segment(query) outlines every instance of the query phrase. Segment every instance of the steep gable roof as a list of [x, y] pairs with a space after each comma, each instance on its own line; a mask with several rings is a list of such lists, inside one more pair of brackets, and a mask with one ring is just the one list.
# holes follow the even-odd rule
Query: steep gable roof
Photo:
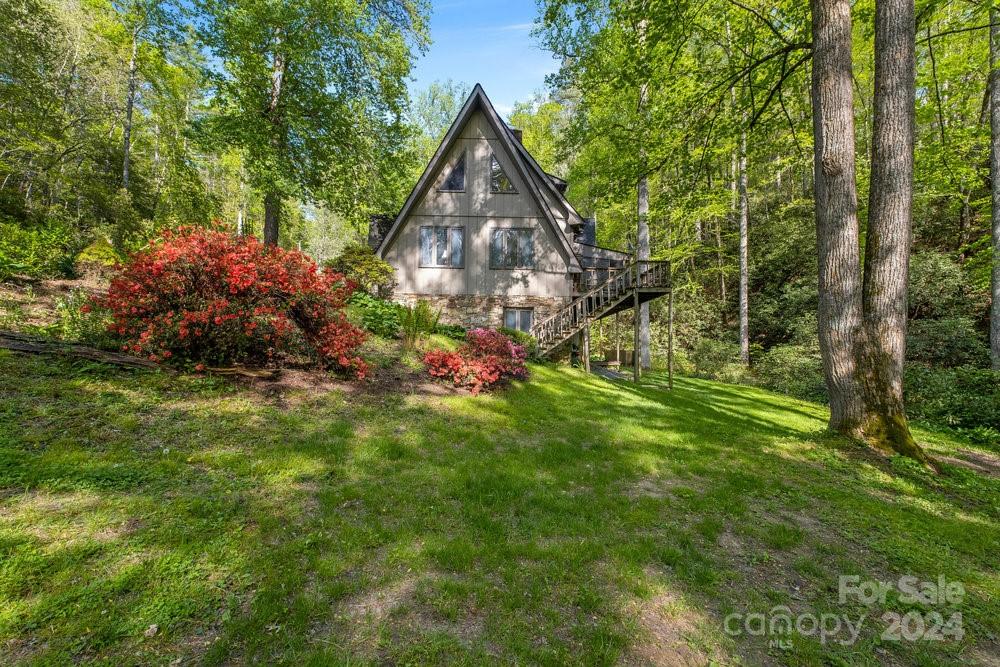
[[[513, 136], [506, 124], [502, 121], [481, 86], [477, 83], [440, 144], [376, 251], [380, 258], [398, 234], [407, 217], [431, 185], [441, 163], [459, 137], [460, 132], [474, 111], [481, 110], [488, 121], [527, 185], [530, 194], [538, 205], [557, 240], [567, 262], [570, 272], [581, 272], [580, 264], [570, 242], [556, 220], [540, 191], [540, 182], [549, 189], [560, 204], [565, 201], [530, 155]], [[566, 202], [565, 207], [571, 212], [570, 224], [576, 224], [571, 215], [579, 216]]]

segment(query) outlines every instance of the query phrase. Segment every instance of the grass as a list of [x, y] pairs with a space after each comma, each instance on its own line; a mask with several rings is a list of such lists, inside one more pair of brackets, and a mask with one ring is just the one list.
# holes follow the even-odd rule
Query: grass
[[[637, 388], [553, 366], [533, 367], [533, 380], [489, 397], [299, 392], [274, 399], [211, 377], [172, 376], [0, 352], [0, 663], [202, 664], [649, 663], [672, 664], [985, 664], [998, 653], [1000, 629], [1000, 479], [953, 464], [938, 478], [904, 460], [877, 460], [853, 445], [824, 435], [824, 408], [759, 390], [685, 378], [669, 393], [656, 375]], [[933, 582], [940, 574], [966, 586], [962, 603], [935, 610], [962, 613], [963, 640], [886, 642], [882, 612], [927, 611], [890, 594], [884, 604], [838, 603], [840, 574], [891, 581], [906, 573]], [[790, 645], [724, 632], [729, 613], [768, 612], [780, 604], [797, 613], [867, 614], [868, 621], [853, 646], [792, 633]], [[934, 455], [996, 460], [996, 454], [937, 433], [917, 432]]]

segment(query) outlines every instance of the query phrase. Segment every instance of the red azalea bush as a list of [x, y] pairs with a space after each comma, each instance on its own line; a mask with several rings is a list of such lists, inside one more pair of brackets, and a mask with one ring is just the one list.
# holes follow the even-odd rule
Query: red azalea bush
[[433, 350], [427, 352], [424, 357], [424, 362], [431, 376], [439, 378], [450, 378], [456, 386], [467, 386], [474, 396], [483, 389], [492, 387], [511, 379], [526, 379], [529, 374], [525, 365], [526, 352], [524, 347], [515, 343], [501, 332], [491, 329], [476, 328], [468, 332], [465, 344], [457, 351]]
[[95, 303], [109, 311], [113, 319], [110, 330], [125, 339], [123, 350], [158, 360], [175, 358], [196, 362], [200, 368], [206, 363], [266, 362], [281, 354], [307, 354], [326, 366], [350, 370], [362, 378], [368, 369], [356, 351], [366, 335], [347, 321], [342, 308], [355, 287], [339, 274], [321, 271], [310, 258], [299, 252], [266, 246], [254, 238], [238, 238], [212, 229], [182, 228], [132, 256], [127, 263], [117, 269], [106, 296]]

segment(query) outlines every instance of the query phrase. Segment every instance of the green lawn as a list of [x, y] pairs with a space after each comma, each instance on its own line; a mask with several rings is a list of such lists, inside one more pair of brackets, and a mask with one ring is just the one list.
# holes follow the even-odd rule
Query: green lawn
[[[662, 664], [991, 664], [1000, 652], [1000, 490], [995, 453], [921, 430], [917, 436], [937, 455], [979, 460], [980, 472], [952, 464], [937, 479], [907, 461], [879, 461], [853, 445], [824, 435], [824, 408], [763, 391], [685, 378], [669, 393], [655, 375], [638, 389], [558, 367], [534, 367], [532, 381], [491, 396], [307, 392], [269, 397], [218, 379], [144, 373], [0, 352], [0, 663], [211, 664], [519, 663]], [[962, 613], [963, 640], [901, 642], [881, 640], [883, 611], [929, 610], [903, 602], [894, 594], [872, 607], [838, 601], [839, 574], [891, 581], [906, 573], [934, 582], [940, 574], [966, 586], [962, 602], [933, 611]], [[767, 612], [784, 604], [794, 613], [869, 615], [854, 646], [794, 633], [790, 647], [768, 646], [768, 637], [727, 636], [723, 620], [731, 613]]]

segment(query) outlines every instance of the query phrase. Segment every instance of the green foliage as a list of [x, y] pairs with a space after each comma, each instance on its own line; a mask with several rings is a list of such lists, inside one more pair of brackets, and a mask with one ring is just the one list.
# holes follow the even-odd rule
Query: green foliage
[[519, 330], [502, 327], [497, 329], [517, 344], [523, 347], [529, 359], [538, 359], [538, 347], [537, 340], [529, 334]]
[[818, 402], [826, 402], [827, 396], [822, 367], [822, 361], [817, 346], [791, 344], [783, 344], [772, 347], [754, 360], [752, 379], [753, 383], [766, 388], [800, 398]]
[[908, 327], [907, 344], [907, 359], [941, 367], [971, 366], [984, 367], [989, 365], [989, 347], [971, 319], [966, 317], [946, 317], [941, 319], [921, 319], [912, 321]]
[[0, 281], [16, 274], [34, 278], [55, 277], [69, 277], [73, 275], [73, 263], [76, 245], [76, 238], [74, 233], [67, 225], [56, 220], [35, 224], [30, 223], [20, 224], [9, 219], [1, 219], [0, 224]]
[[467, 332], [466, 328], [460, 325], [453, 325], [438, 323], [435, 333], [445, 336], [450, 339], [460, 341], [464, 341], [466, 337]]
[[739, 363], [739, 345], [731, 342], [709, 338], [701, 339], [690, 353], [690, 359], [698, 377], [711, 378], [726, 382], [738, 383], [743, 381], [747, 376], [747, 370]]
[[366, 292], [358, 290], [354, 292], [348, 300], [349, 304], [360, 311], [362, 327], [366, 330], [378, 336], [385, 338], [394, 338], [399, 335], [401, 325], [400, 306], [391, 302], [372, 296]]
[[908, 305], [911, 319], [952, 317], [959, 316], [969, 313], [969, 302], [966, 296], [966, 282], [960, 265], [948, 254], [936, 251], [921, 251], [913, 254], [910, 261], [910, 269], [908, 293]]
[[399, 198], [400, 183], [410, 166], [409, 131], [401, 119], [406, 103], [406, 82], [414, 51], [426, 44], [426, 7], [413, 0], [392, 0], [378, 5], [330, 0], [296, 0], [278, 3], [243, 3], [232, 0], [198, 0], [204, 29], [199, 32], [219, 64], [212, 76], [212, 112], [203, 118], [199, 128], [213, 145], [239, 151], [244, 157], [249, 184], [278, 198], [327, 199], [348, 219], [361, 226], [371, 213], [382, 213]]
[[103, 270], [114, 266], [124, 260], [124, 256], [116, 250], [107, 239], [100, 237], [82, 249], [76, 257], [76, 263], [77, 271], [79, 272], [87, 268], [94, 268], [98, 270]]
[[905, 394], [907, 413], [913, 418], [937, 424], [966, 429], [989, 428], [996, 434], [995, 441], [1000, 443], [1000, 371], [963, 366], [954, 368], [933, 368], [919, 364], [909, 364], [906, 369], [905, 384]]
[[428, 334], [435, 333], [438, 326], [441, 314], [440, 310], [435, 311], [429, 302], [425, 300], [418, 300], [413, 306], [400, 306], [399, 311], [400, 322], [403, 336], [404, 348], [409, 349], [415, 348], [418, 341]]
[[367, 293], [375, 297], [385, 299], [390, 296], [396, 284], [395, 271], [391, 265], [377, 257], [372, 248], [365, 244], [352, 244], [343, 250], [340, 255], [324, 263], [325, 268], [329, 269], [342, 274]]
[[51, 332], [61, 339], [103, 349], [119, 350], [122, 342], [120, 338], [109, 331], [109, 325], [113, 322], [109, 312], [90, 303], [92, 295], [84, 289], [76, 288], [68, 296], [57, 299], [56, 306], [58, 319]]

